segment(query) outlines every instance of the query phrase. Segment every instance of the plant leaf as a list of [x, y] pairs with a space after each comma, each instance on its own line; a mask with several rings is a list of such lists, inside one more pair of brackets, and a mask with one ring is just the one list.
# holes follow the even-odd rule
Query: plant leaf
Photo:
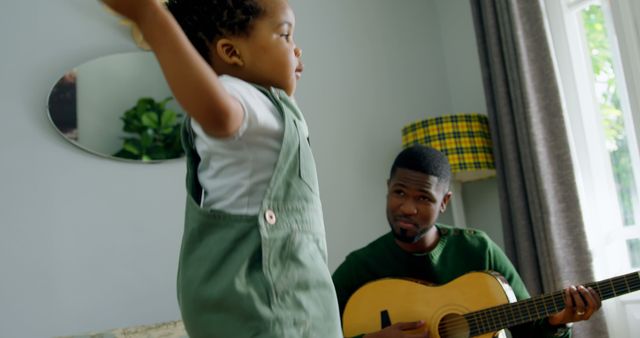
[[154, 136], [155, 136], [155, 132], [151, 129], [147, 129], [146, 132], [142, 133], [141, 136], [141, 142], [142, 148], [143, 150], [149, 147], [153, 142]]
[[149, 128], [157, 128], [158, 126], [158, 116], [154, 113], [150, 112], [143, 114], [141, 119], [142, 125], [143, 125]]
[[174, 112], [170, 110], [164, 110], [161, 117], [161, 121], [160, 125], [164, 128], [169, 127], [176, 123], [177, 114]]
[[161, 110], [164, 110], [167, 103], [173, 100], [173, 97], [170, 96], [166, 98], [165, 99], [158, 103], [158, 107], [159, 106]]
[[139, 140], [133, 139], [126, 139], [123, 145], [123, 149], [135, 155], [140, 155], [141, 151], [139, 142], [136, 142]]

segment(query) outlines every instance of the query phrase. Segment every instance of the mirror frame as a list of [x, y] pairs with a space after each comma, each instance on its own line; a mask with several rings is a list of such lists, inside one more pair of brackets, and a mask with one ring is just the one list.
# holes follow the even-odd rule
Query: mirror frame
[[[178, 157], [167, 159], [152, 159], [148, 160], [136, 159], [131, 159], [112, 155], [92, 148], [70, 137], [61, 130], [55, 120], [52, 113], [52, 106], [51, 102], [56, 89], [69, 74], [76, 72], [81, 67], [90, 63], [112, 57], [124, 57], [128, 55], [141, 56], [152, 58], [153, 54], [147, 51], [136, 51], [134, 52], [128, 52], [111, 54], [99, 57], [86, 61], [66, 72], [54, 82], [47, 96], [47, 102], [45, 112], [49, 121], [58, 134], [75, 146], [87, 152], [99, 157], [122, 162], [130, 163], [151, 164], [164, 163], [174, 161], [182, 161], [185, 157], [184, 152]], [[187, 117], [183, 110], [176, 101], [177, 109], [172, 109], [178, 114], [179, 124], [182, 124], [181, 120]], [[157, 102], [161, 102], [163, 98], [157, 98], [150, 95], [142, 95], [138, 98], [151, 97]], [[74, 97], [76, 104], [76, 121], [78, 115], [77, 106], [78, 98]], [[118, 117], [119, 119], [124, 115], [124, 109]], [[169, 97], [174, 98], [169, 89]], [[130, 108], [135, 107], [135, 102], [131, 104]], [[164, 81], [164, 78], [160, 70], [160, 75]]]

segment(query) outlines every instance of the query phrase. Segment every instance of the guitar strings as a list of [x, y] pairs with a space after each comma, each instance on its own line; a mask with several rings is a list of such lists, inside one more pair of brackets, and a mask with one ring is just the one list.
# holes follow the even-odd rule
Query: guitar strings
[[[499, 307], [470, 313], [464, 316], [464, 318], [458, 317], [454, 319], [444, 320], [440, 326], [440, 329], [446, 332], [456, 332], [468, 327], [471, 333], [477, 333], [478, 329], [488, 331], [495, 331], [511, 325], [506, 324], [502, 324], [507, 317], [506, 313], [507, 307], [503, 305]], [[527, 307], [534, 305], [532, 301], [519, 304]], [[523, 317], [521, 313], [522, 318], [527, 318], [525, 313]], [[527, 308], [527, 312], [530, 313], [530, 312]], [[513, 312], [511, 310], [513, 318]]]
[[[547, 317], [551, 314], [560, 311], [565, 305], [562, 290], [552, 294], [529, 299], [513, 303], [508, 303], [489, 309], [472, 312], [461, 317], [457, 317], [453, 319], [444, 319], [439, 327], [439, 332], [444, 332], [448, 334], [443, 337], [447, 337], [451, 332], [456, 333], [468, 330], [471, 337], [479, 335], [483, 333], [492, 332], [526, 322]], [[603, 300], [633, 291], [640, 290], [640, 279], [637, 273], [632, 273], [627, 275], [613, 278], [607, 281], [585, 284], [586, 287], [592, 287], [598, 292]], [[531, 315], [532, 309], [536, 316]], [[558, 309], [558, 301], [561, 305]]]
[[[518, 306], [513, 306], [517, 303], [509, 303], [495, 308], [473, 312], [463, 316], [467, 319], [459, 318], [444, 320], [439, 327], [446, 332], [458, 332], [468, 327], [473, 336], [484, 333], [497, 331], [501, 329], [536, 319], [547, 317], [549, 314], [549, 309], [553, 306], [554, 313], [559, 311], [556, 302], [559, 295], [562, 306], [564, 308], [564, 303], [561, 291], [548, 296], [539, 297], [540, 301], [537, 299], [530, 299], [518, 302]], [[636, 280], [631, 282], [621, 279], [608, 281], [612, 287], [615, 288], [615, 284], [620, 284], [624, 283], [625, 289], [629, 289], [625, 293], [640, 289], [640, 280]], [[616, 289], [607, 289], [601, 293], [601, 298], [606, 299], [616, 295]], [[530, 311], [531, 305], [535, 311], [543, 312], [538, 308], [538, 304], [543, 306], [544, 314], [537, 317], [532, 317]], [[527, 311], [529, 315], [522, 313], [525, 311], [519, 311], [518, 316], [514, 315], [513, 308], [524, 307]], [[506, 309], [510, 311], [512, 320], [509, 321]], [[483, 322], [494, 325], [485, 327]], [[484, 321], [482, 317], [483, 312], [485, 314]], [[496, 320], [502, 324], [495, 324]], [[618, 293], [623, 289], [618, 288]]]
[[[468, 333], [472, 337], [506, 328], [533, 320], [547, 317], [552, 313], [556, 313], [565, 307], [563, 291], [559, 291], [552, 294], [540, 296], [512, 303], [508, 303], [488, 309], [475, 311], [452, 319], [444, 319], [438, 327], [438, 332], [445, 333], [442, 337], [455, 337], [450, 334]], [[630, 274], [595, 283], [584, 284], [585, 286], [594, 288], [603, 300], [634, 291], [640, 290], [640, 274], [636, 272]], [[534, 316], [530, 315], [533, 310]]]

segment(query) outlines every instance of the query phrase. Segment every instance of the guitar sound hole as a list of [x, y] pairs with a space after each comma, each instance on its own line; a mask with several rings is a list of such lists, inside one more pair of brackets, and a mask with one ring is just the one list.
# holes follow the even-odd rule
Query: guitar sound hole
[[462, 315], [456, 314], [449, 314], [444, 316], [438, 325], [438, 333], [441, 338], [470, 338], [469, 326], [466, 320]]

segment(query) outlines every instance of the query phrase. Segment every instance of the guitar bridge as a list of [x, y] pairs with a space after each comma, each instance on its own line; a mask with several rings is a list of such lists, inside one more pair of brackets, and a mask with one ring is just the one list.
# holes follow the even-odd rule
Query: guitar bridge
[[380, 315], [381, 329], [383, 329], [389, 326], [391, 326], [391, 322], [389, 314], [387, 310], [384, 310], [380, 312]]

